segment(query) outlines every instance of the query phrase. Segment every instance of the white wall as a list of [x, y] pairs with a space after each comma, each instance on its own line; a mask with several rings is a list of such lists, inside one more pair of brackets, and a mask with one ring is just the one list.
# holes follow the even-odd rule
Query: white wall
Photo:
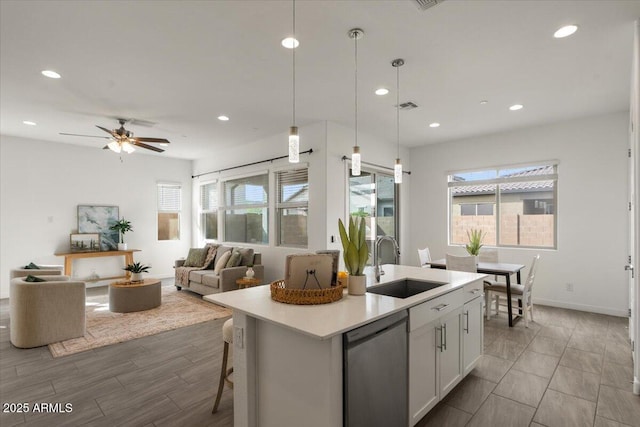
[[[543, 250], [499, 248], [500, 261], [530, 265], [533, 255], [540, 252], [541, 258], [534, 290], [534, 301], [538, 303], [623, 316], [628, 308], [628, 289], [624, 266], [627, 253], [627, 203], [626, 188], [627, 176], [628, 112], [616, 114], [588, 118], [511, 132], [416, 148], [411, 151], [413, 169], [411, 195], [411, 249], [413, 253], [413, 264], [418, 265], [416, 248], [428, 246], [434, 258], [443, 258], [447, 252], [465, 252], [461, 248], [448, 246], [447, 217], [448, 213], [447, 174], [452, 171], [558, 159], [558, 250]], [[574, 292], [567, 292], [565, 283], [574, 283]]]
[[[190, 240], [191, 192], [191, 161], [139, 154], [123, 155], [123, 163], [117, 154], [107, 150], [32, 140], [2, 135], [0, 139], [1, 182], [0, 203], [0, 298], [9, 297], [9, 270], [31, 262], [43, 264], [63, 264], [63, 258], [53, 256], [57, 252], [67, 252], [69, 248], [69, 234], [77, 231], [77, 205], [119, 205], [119, 214], [132, 222], [133, 231], [124, 235], [129, 247], [142, 250], [134, 254], [134, 260], [153, 265], [148, 277], [172, 277], [174, 260], [187, 254]], [[157, 241], [156, 209], [157, 203], [156, 182], [175, 182], [183, 184], [183, 213], [181, 219], [181, 241]], [[74, 261], [74, 275], [81, 278], [88, 276], [93, 270], [102, 277], [111, 276], [122, 273], [123, 257], [95, 259], [83, 259]]]

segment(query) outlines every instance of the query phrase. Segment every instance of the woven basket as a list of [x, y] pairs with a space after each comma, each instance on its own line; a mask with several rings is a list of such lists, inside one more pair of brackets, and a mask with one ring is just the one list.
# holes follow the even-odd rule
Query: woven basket
[[343, 296], [343, 288], [341, 284], [334, 287], [322, 289], [287, 289], [284, 280], [280, 280], [271, 283], [271, 297], [273, 300], [289, 304], [304, 305], [313, 305], [329, 303], [340, 300]]

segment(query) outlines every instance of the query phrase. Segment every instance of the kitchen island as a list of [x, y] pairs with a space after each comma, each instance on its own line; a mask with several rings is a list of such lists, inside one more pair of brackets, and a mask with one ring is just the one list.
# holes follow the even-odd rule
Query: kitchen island
[[[465, 292], [477, 299], [482, 295], [482, 280], [486, 275], [397, 265], [384, 265], [380, 283], [376, 283], [371, 275], [366, 276], [368, 286], [380, 285], [402, 279], [410, 279], [444, 283], [438, 287], [403, 299], [369, 293], [363, 296], [352, 296], [345, 293], [342, 300], [329, 304], [307, 306], [279, 303], [271, 299], [269, 285], [205, 296], [204, 299], [233, 309], [234, 329], [234, 426], [343, 426], [343, 333], [347, 332], [398, 312], [423, 307], [424, 303], [446, 295], [454, 296], [461, 301]], [[436, 403], [431, 402], [413, 411], [410, 420], [422, 415]], [[409, 323], [417, 325], [423, 316], [418, 309], [414, 322], [410, 314]], [[459, 307], [450, 306], [445, 313], [454, 308], [463, 314], [462, 302]], [[478, 328], [482, 328], [482, 313], [480, 312]], [[455, 384], [462, 378], [462, 374], [455, 378]]]

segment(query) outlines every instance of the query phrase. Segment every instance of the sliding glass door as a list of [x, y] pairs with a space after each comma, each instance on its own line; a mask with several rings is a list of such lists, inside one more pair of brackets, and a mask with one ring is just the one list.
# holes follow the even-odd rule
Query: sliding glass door
[[371, 255], [367, 264], [372, 266], [375, 256], [380, 255], [380, 263], [395, 263], [395, 255], [393, 244], [385, 240], [380, 246], [380, 254], [375, 254], [375, 242], [378, 237], [385, 236], [391, 236], [397, 240], [399, 227], [398, 202], [398, 189], [394, 181], [393, 175], [369, 170], [363, 170], [360, 176], [349, 176], [349, 213], [353, 216], [364, 217], [367, 224], [367, 233], [366, 237]]

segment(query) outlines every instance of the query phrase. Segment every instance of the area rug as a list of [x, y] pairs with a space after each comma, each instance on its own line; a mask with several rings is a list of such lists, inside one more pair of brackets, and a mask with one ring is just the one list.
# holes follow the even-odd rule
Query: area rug
[[162, 287], [162, 302], [159, 307], [145, 311], [129, 313], [113, 313], [109, 311], [109, 305], [104, 296], [97, 301], [87, 300], [86, 313], [86, 329], [85, 336], [50, 344], [49, 349], [54, 358], [68, 355], [96, 348], [126, 341], [211, 320], [227, 317], [233, 314], [231, 310], [202, 300], [197, 296], [184, 291], [178, 291], [172, 286]]

